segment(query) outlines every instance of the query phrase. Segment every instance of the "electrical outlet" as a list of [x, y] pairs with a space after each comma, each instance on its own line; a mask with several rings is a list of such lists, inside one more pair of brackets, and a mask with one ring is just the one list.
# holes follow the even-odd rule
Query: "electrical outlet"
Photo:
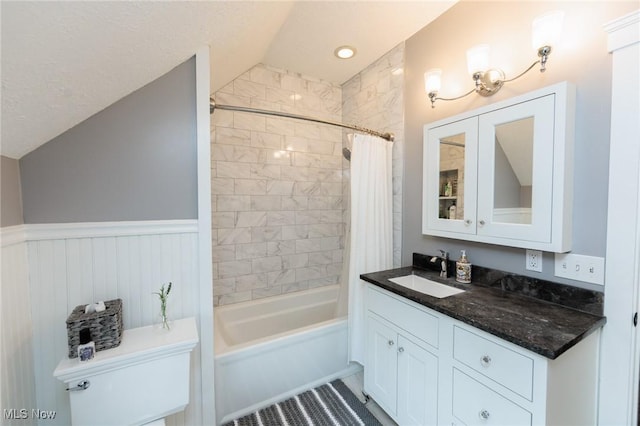
[[526, 264], [525, 266], [527, 270], [542, 272], [542, 252], [538, 250], [532, 250], [526, 249]]
[[556, 276], [595, 284], [604, 285], [605, 262], [603, 257], [598, 257], [566, 253], [555, 253], [555, 270], [554, 275]]

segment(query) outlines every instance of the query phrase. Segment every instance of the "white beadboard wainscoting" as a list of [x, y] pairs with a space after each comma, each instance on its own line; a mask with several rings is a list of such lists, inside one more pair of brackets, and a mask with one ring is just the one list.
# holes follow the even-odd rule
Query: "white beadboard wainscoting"
[[[67, 355], [66, 319], [75, 306], [91, 302], [121, 298], [123, 302], [123, 320], [125, 329], [149, 325], [155, 322], [159, 313], [159, 299], [153, 292], [158, 291], [162, 284], [173, 283], [168, 305], [169, 315], [174, 318], [196, 316], [199, 329], [200, 311], [198, 256], [198, 222], [193, 220], [32, 225], [25, 225], [25, 233], [33, 329], [33, 365], [36, 393], [35, 409], [57, 411], [54, 421], [47, 420], [40, 423], [70, 425], [69, 400], [63, 384], [53, 377], [52, 373], [60, 360]], [[168, 424], [202, 424], [202, 418], [200, 349], [192, 351], [190, 403], [185, 412], [166, 419]], [[21, 286], [16, 279], [15, 286]]]
[[0, 327], [0, 378], [1, 376], [0, 406], [3, 410], [1, 424], [6, 425], [26, 425], [35, 424], [34, 419], [9, 419], [4, 417], [4, 409], [14, 410], [29, 409], [36, 406], [36, 394], [32, 348], [32, 328], [28, 274], [27, 250], [24, 235], [24, 226], [5, 227], [0, 230], [1, 254]]

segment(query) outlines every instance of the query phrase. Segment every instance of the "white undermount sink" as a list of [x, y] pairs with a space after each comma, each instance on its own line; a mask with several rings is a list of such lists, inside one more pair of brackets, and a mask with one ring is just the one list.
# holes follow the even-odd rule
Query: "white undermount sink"
[[414, 275], [408, 275], [389, 279], [390, 281], [402, 286], [427, 295], [438, 298], [444, 298], [464, 292], [463, 290], [439, 283]]

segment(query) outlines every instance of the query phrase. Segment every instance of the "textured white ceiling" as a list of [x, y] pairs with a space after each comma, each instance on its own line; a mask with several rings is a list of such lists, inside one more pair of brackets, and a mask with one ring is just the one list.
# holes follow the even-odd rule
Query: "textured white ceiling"
[[[190, 57], [204, 44], [211, 47], [212, 90], [219, 88], [257, 63], [263, 63], [338, 83], [342, 83], [430, 22], [456, 2], [450, 1], [338, 1], [278, 1], [70, 2], [1, 1], [2, 119], [0, 154], [14, 158], [19, 158], [127, 95], [164, 74]], [[334, 48], [343, 44], [353, 44], [358, 50], [357, 56], [348, 62], [333, 57]]]

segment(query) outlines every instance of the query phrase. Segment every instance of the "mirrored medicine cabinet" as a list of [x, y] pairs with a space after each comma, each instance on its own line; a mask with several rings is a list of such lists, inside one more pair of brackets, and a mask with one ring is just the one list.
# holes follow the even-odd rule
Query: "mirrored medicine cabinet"
[[423, 234], [555, 252], [565, 252], [571, 250], [571, 229], [573, 182], [573, 150], [575, 103], [575, 86], [565, 82], [429, 124], [424, 127], [423, 192]]

